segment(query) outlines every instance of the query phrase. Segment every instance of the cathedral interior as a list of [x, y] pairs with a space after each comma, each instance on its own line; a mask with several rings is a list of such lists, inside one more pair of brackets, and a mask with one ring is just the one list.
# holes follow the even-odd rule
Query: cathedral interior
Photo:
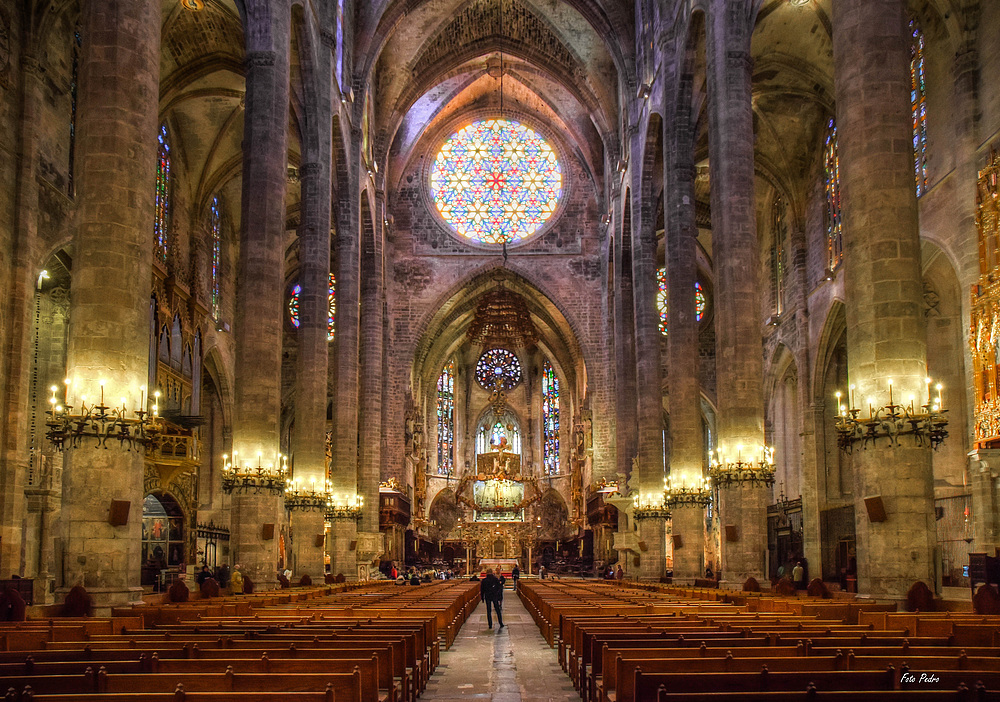
[[469, 574], [486, 562], [517, 563], [524, 575], [601, 579], [612, 569], [626, 580], [741, 588], [751, 578], [767, 588], [800, 568], [832, 590], [898, 602], [920, 580], [940, 599], [967, 600], [1000, 548], [1000, 159], [1000, 82], [1000, 7], [978, 0], [1, 0], [0, 5], [0, 503], [0, 580], [22, 579], [35, 606], [57, 604], [81, 584], [103, 611], [130, 603], [203, 569], [237, 568], [263, 591], [279, 587], [278, 574], [296, 582], [370, 581], [410, 568]]

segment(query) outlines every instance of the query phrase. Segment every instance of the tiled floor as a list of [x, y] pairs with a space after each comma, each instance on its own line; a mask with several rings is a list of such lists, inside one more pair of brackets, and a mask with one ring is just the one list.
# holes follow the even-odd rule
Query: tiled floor
[[487, 629], [485, 606], [480, 604], [463, 626], [450, 650], [441, 652], [441, 662], [420, 699], [433, 702], [467, 700], [489, 700], [493, 702], [574, 702], [580, 699], [571, 682], [558, 663], [556, 650], [549, 647], [517, 596], [508, 590], [505, 594], [503, 612], [506, 628], [499, 630], [495, 621], [493, 630]]

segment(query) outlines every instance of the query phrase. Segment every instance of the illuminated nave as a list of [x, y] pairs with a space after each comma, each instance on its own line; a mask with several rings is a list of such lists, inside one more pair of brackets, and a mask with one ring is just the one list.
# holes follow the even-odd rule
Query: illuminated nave
[[[1000, 567], [1000, 208], [998, 194], [1000, 7], [973, 0], [0, 0], [0, 403], [0, 589], [32, 618], [55, 617], [82, 596], [95, 617], [172, 599], [171, 589], [233, 597], [304, 587], [373, 587], [503, 575], [510, 607], [525, 607], [544, 636], [551, 604], [626, 588], [621, 597], [699, 598], [701, 590], [834, 600], [959, 613], [995, 614]], [[540, 599], [512, 594], [514, 568]], [[598, 589], [550, 591], [542, 576]]]

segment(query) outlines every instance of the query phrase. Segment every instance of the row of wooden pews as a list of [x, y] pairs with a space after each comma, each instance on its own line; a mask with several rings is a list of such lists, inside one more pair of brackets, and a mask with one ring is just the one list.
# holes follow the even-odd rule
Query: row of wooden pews
[[417, 586], [373, 585], [330, 585], [175, 604], [151, 604], [112, 612], [111, 619], [52, 619], [0, 625], [0, 689], [4, 702], [86, 702], [90, 700], [180, 700], [246, 702], [287, 700], [291, 702], [415, 702], [438, 663], [441, 645], [449, 648], [461, 626], [480, 600], [477, 582], [445, 581]]
[[527, 581], [518, 586], [521, 599], [551, 646], [557, 648], [560, 662], [586, 702], [650, 702], [774, 700], [831, 700], [857, 702], [864, 700], [966, 701], [1000, 700], [1000, 617], [955, 613], [896, 613], [895, 606], [863, 601], [813, 601], [760, 594], [605, 582], [565, 581]]

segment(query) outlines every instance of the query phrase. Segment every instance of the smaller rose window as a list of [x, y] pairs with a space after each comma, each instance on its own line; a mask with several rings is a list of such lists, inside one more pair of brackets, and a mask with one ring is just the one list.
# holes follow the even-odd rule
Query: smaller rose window
[[522, 376], [521, 364], [515, 354], [505, 349], [491, 349], [482, 354], [476, 365], [476, 379], [483, 388], [489, 391], [493, 391], [497, 379], [501, 379], [504, 390], [509, 391], [520, 383]]

